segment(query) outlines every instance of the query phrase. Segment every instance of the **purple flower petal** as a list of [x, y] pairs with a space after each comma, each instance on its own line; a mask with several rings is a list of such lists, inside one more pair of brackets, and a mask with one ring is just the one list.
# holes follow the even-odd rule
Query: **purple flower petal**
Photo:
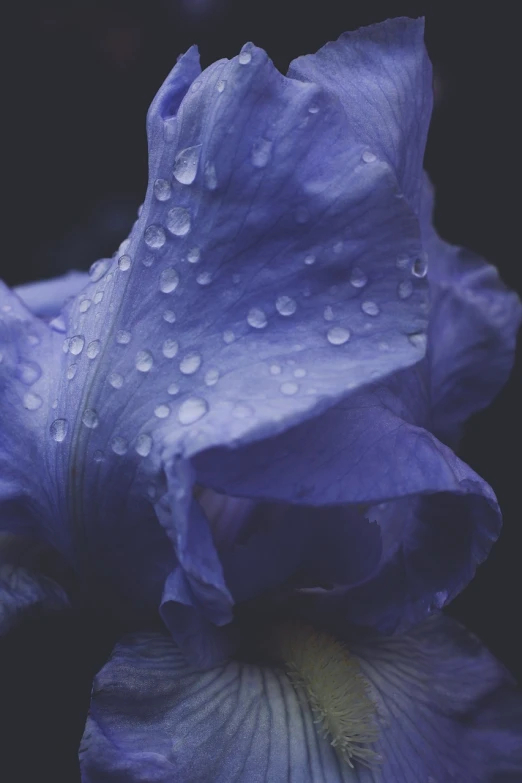
[[89, 281], [89, 276], [85, 273], [73, 270], [62, 276], [34, 283], [23, 284], [14, 289], [16, 293], [33, 314], [46, 320], [58, 316], [66, 301], [70, 298], [79, 294]]
[[296, 692], [283, 668], [231, 662], [201, 674], [188, 667], [172, 642], [161, 635], [142, 634], [124, 638], [95, 680], [90, 713], [80, 751], [84, 783], [132, 783], [139, 781], [197, 783], [257, 783], [293, 779], [308, 783], [370, 783], [378, 777], [387, 783], [416, 783], [433, 780], [449, 783], [488, 783], [492, 780], [515, 780], [522, 772], [522, 696], [506, 672], [472, 635], [453, 621], [435, 616], [406, 636], [346, 643], [359, 664], [377, 708], [378, 739], [375, 748], [382, 758], [382, 765], [374, 772], [356, 763], [354, 770], [342, 761], [319, 731], [305, 696]]

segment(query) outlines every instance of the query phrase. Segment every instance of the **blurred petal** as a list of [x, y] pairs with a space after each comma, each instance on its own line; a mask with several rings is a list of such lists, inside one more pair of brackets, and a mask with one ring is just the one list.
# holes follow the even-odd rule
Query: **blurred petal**
[[347, 137], [369, 145], [370, 150], [389, 162], [396, 173], [403, 193], [417, 212], [419, 201], [423, 159], [432, 106], [432, 69], [424, 44], [424, 19], [393, 18], [380, 24], [345, 33], [335, 42], [328, 43], [315, 54], [300, 57], [290, 65], [289, 76], [317, 84], [340, 97], [349, 122]]
[[265, 783], [293, 778], [303, 783], [373, 783], [376, 779], [392, 783], [416, 783], [433, 780], [449, 783], [489, 783], [493, 780], [514, 780], [522, 772], [522, 697], [509, 676], [472, 635], [453, 622], [438, 616], [418, 627], [410, 635], [351, 644], [347, 648], [357, 657], [377, 707], [379, 738], [376, 748], [382, 756], [382, 768], [372, 771], [356, 763], [354, 770], [339, 760], [328, 741], [321, 736], [304, 696], [298, 697], [286, 674], [279, 668], [232, 662], [202, 674], [188, 668], [173, 643], [159, 635], [143, 634], [125, 638], [116, 648], [110, 661], [95, 679], [90, 713], [80, 752], [84, 783], [130, 783], [147, 781], [187, 783]]
[[429, 330], [429, 351], [428, 360], [431, 374], [432, 424], [434, 431], [445, 440], [454, 441], [458, 436], [461, 426], [470, 415], [487, 406], [507, 381], [513, 365], [517, 334], [522, 318], [522, 307], [518, 296], [506, 288], [500, 279], [496, 269], [474, 253], [448, 244], [438, 237], [431, 224], [433, 205], [433, 190], [426, 176], [424, 183], [422, 223], [424, 244], [429, 256], [429, 279], [432, 302]]
[[37, 570], [34, 566], [39, 554], [35, 552], [35, 547], [29, 547], [26, 542], [21, 541], [8, 534], [0, 534], [0, 637], [9, 631], [25, 612], [38, 606], [47, 611], [54, 611], [67, 608], [69, 604], [67, 597], [63, 589], [55, 582], [47, 576]]
[[21, 285], [14, 289], [15, 292], [33, 314], [44, 319], [50, 319], [55, 317], [59, 314], [65, 303], [69, 298], [77, 295], [89, 282], [88, 274], [76, 271], [71, 271], [62, 276], [46, 280]]

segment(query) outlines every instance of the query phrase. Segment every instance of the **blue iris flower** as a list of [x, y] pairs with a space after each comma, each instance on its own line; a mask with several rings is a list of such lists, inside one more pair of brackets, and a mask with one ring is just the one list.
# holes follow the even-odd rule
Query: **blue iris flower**
[[[85, 781], [281, 781], [378, 781], [484, 781], [521, 773], [522, 709], [507, 675], [466, 631], [435, 614], [467, 584], [499, 534], [501, 516], [493, 491], [453, 451], [466, 418], [489, 403], [510, 374], [521, 306], [485, 261], [439, 240], [431, 225], [432, 191], [421, 167], [431, 108], [431, 69], [424, 46], [422, 21], [398, 19], [351, 33], [294, 62], [285, 78], [253, 44], [201, 72], [195, 47], [181, 57], [148, 111], [150, 180], [138, 221], [113, 258], [96, 262], [88, 273], [0, 292], [0, 528], [5, 532], [0, 573], [6, 628], [22, 607], [40, 601], [53, 609], [69, 599], [48, 573], [27, 561], [33, 540], [74, 576], [74, 599], [103, 607], [128, 624], [159, 610], [171, 637], [151, 633], [126, 636], [97, 680], [82, 752]], [[292, 682], [277, 665], [224, 662], [253, 635], [257, 651], [294, 669]], [[347, 683], [339, 721], [330, 709], [339, 682]], [[376, 748], [367, 768], [358, 762], [367, 746]], [[313, 728], [319, 714], [327, 738]]]

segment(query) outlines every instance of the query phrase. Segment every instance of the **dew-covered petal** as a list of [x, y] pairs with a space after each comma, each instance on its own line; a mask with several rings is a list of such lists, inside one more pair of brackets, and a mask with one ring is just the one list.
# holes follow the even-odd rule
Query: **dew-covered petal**
[[55, 278], [23, 284], [15, 288], [15, 292], [34, 315], [47, 320], [55, 317], [59, 314], [65, 303], [69, 298], [77, 295], [89, 283], [89, 277], [87, 273], [74, 270]]
[[441, 783], [489, 783], [493, 781], [516, 781], [522, 776], [522, 693], [506, 671], [471, 633], [454, 621], [440, 615], [423, 622], [407, 635], [369, 641], [364, 645], [353, 645], [364, 675], [371, 684], [379, 707], [381, 730], [381, 741], [378, 748], [383, 758], [382, 779], [388, 783], [418, 783], [422, 781]]
[[428, 340], [429, 348], [428, 357], [432, 403], [431, 417], [434, 431], [446, 440], [451, 441], [458, 437], [461, 426], [470, 415], [487, 406], [506, 382], [513, 366], [517, 333], [522, 319], [522, 309], [519, 297], [505, 287], [494, 267], [472, 252], [450, 245], [439, 238], [432, 226], [433, 191], [426, 176], [423, 191], [423, 209], [421, 217], [424, 244], [429, 258], [428, 276], [432, 303]]
[[348, 119], [347, 138], [365, 144], [367, 148], [366, 157], [371, 166], [379, 159], [388, 161], [396, 173], [403, 193], [417, 211], [419, 201], [424, 151], [432, 106], [432, 75], [431, 66], [423, 41], [424, 19], [393, 18], [379, 24], [344, 33], [337, 41], [328, 43], [315, 54], [300, 57], [290, 65], [289, 76], [318, 84], [340, 98]]
[[298, 696], [285, 672], [277, 667], [231, 662], [201, 674], [188, 667], [172, 641], [158, 634], [137, 634], [121, 640], [110, 660], [95, 679], [90, 713], [79, 753], [85, 783], [129, 783], [145, 781], [188, 783], [262, 783], [290, 779], [306, 783], [418, 783], [422, 781], [489, 783], [493, 780], [516, 780], [522, 770], [522, 696], [505, 671], [471, 634], [454, 622], [438, 616], [422, 624], [408, 635], [391, 638], [350, 639], [345, 645], [358, 662], [377, 710], [378, 741], [373, 748], [383, 757], [379, 768], [367, 769], [356, 762], [353, 769], [341, 761], [318, 729], [303, 693]]
[[1, 533], [0, 538], [0, 637], [9, 631], [25, 612], [39, 607], [46, 611], [57, 611], [67, 608], [69, 604], [67, 596], [62, 587], [38, 568], [38, 559], [41, 554], [33, 544], [32, 548], [28, 543], [9, 534]]
[[286, 674], [280, 670], [232, 662], [202, 673], [189, 669], [179, 651], [170, 640], [159, 635], [143, 634], [126, 638], [117, 646], [110, 661], [95, 678], [90, 714], [80, 749], [80, 757], [84, 783], [130, 783], [139, 782], [176, 783], [265, 783], [293, 779], [306, 783], [354, 783], [360, 780], [347, 765], [341, 765], [332, 747], [317, 732], [311, 711], [297, 695]]
[[[246, 497], [270, 504], [280, 501], [279, 518], [284, 520], [286, 515], [299, 519], [300, 507], [312, 518], [331, 514], [342, 520], [346, 503], [360, 505], [364, 519], [380, 528], [381, 562], [365, 583], [355, 587], [353, 567], [345, 569], [344, 578], [324, 579], [328, 589], [318, 589], [317, 603], [336, 612], [338, 606], [354, 622], [388, 631], [408, 627], [455, 596], [471, 579], [478, 564], [484, 560], [500, 531], [501, 515], [492, 489], [450, 450], [416, 422], [426, 417], [429, 407], [423, 383], [424, 368], [419, 366], [416, 381], [412, 370], [405, 370], [392, 380], [358, 394], [315, 419], [274, 438], [239, 449], [217, 449], [198, 456], [193, 462], [198, 483], [233, 496]], [[350, 545], [335, 524], [330, 530], [332, 550]], [[264, 555], [265, 573], [272, 574], [270, 551]], [[321, 581], [301, 582], [301, 587], [321, 588]], [[248, 539], [247, 519], [238, 533]], [[263, 524], [268, 531], [273, 523], [269, 514]], [[215, 526], [227, 528], [225, 517]], [[245, 587], [249, 586], [250, 573], [245, 572]], [[262, 548], [257, 554], [262, 563]]]

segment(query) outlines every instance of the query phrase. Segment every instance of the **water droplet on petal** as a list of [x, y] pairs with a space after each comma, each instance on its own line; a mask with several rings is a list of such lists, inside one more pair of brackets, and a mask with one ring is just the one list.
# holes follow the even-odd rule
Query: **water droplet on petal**
[[120, 255], [122, 255], [126, 253], [130, 246], [130, 238], [126, 238], [126, 239], [122, 241], [118, 249], [119, 256]]
[[204, 286], [209, 285], [212, 281], [212, 276], [210, 272], [206, 271], [199, 274], [196, 278], [197, 283], [202, 286]]
[[415, 277], [419, 278], [423, 278], [426, 276], [428, 269], [428, 260], [426, 254], [415, 259], [412, 265], [412, 273]]
[[73, 355], [80, 355], [84, 347], [85, 342], [84, 337], [80, 335], [72, 336], [69, 341], [68, 348], [69, 352]]
[[131, 263], [131, 259], [129, 255], [125, 254], [120, 257], [118, 261], [118, 267], [120, 271], [127, 271], [130, 269]]
[[189, 185], [194, 182], [197, 174], [201, 145], [195, 145], [187, 148], [183, 150], [176, 156], [173, 170], [174, 178], [181, 184]]
[[187, 260], [191, 263], [197, 263], [200, 259], [201, 255], [199, 247], [192, 247], [187, 254]]
[[247, 321], [250, 326], [254, 328], [261, 329], [267, 326], [267, 319], [265, 313], [259, 308], [251, 308], [247, 316]]
[[163, 314], [163, 319], [168, 323], [173, 323], [176, 321], [176, 317], [175, 313], [171, 310], [165, 310]]
[[311, 114], [316, 114], [320, 111], [319, 107], [315, 105], [311, 105], [310, 107], [309, 105], [308, 112]]
[[297, 306], [295, 300], [288, 296], [280, 296], [276, 301], [276, 308], [279, 314], [285, 316], [290, 316], [296, 312]]
[[282, 370], [281, 366], [277, 364], [272, 364], [269, 369], [270, 374], [275, 376], [281, 374]]
[[377, 160], [377, 156], [372, 152], [368, 150], [365, 150], [362, 155], [362, 160], [366, 163], [372, 163], [376, 161]]
[[164, 342], [162, 348], [162, 352], [165, 357], [170, 359], [176, 356], [178, 349], [178, 345], [177, 341], [171, 338], [167, 338]]
[[250, 63], [252, 59], [252, 55], [250, 51], [247, 49], [243, 49], [240, 53], [238, 57], [238, 62], [242, 65], [246, 65]]
[[298, 378], [302, 378], [306, 376], [307, 372], [304, 368], [296, 368], [293, 373], [294, 377]]
[[212, 386], [216, 384], [219, 378], [219, 372], [216, 368], [211, 368], [206, 372], [204, 380], [207, 386]]
[[104, 455], [103, 451], [99, 450], [96, 450], [93, 455], [93, 461], [97, 463], [101, 463], [104, 459]]
[[97, 357], [100, 351], [101, 345], [100, 340], [95, 340], [90, 342], [86, 350], [86, 354], [89, 359], [93, 359]]
[[116, 372], [112, 372], [108, 377], [108, 381], [111, 386], [116, 389], [120, 389], [123, 386], [124, 380], [122, 375]]
[[180, 392], [180, 387], [178, 383], [174, 382], [168, 386], [167, 391], [169, 395], [175, 395]]
[[299, 388], [297, 384], [291, 381], [287, 381], [282, 383], [280, 387], [280, 391], [286, 396], [291, 396], [297, 393]]
[[143, 457], [147, 457], [150, 453], [152, 448], [153, 441], [151, 436], [145, 433], [141, 433], [138, 437], [136, 441], [135, 449], [138, 454]]
[[347, 342], [350, 338], [351, 334], [349, 330], [345, 328], [339, 326], [335, 326], [328, 329], [327, 336], [328, 342], [333, 345], [341, 345]]
[[221, 79], [217, 82], [216, 87], [217, 91], [221, 94], [224, 90], [226, 86], [226, 80]]
[[104, 296], [104, 292], [103, 291], [99, 291], [94, 295], [93, 300], [94, 304], [98, 305], [102, 301]]
[[166, 293], [172, 293], [177, 288], [180, 279], [178, 274], [176, 270], [172, 267], [168, 267], [162, 271], [160, 277], [160, 288], [161, 292]]
[[180, 363], [179, 368], [182, 373], [186, 375], [191, 375], [195, 373], [199, 368], [201, 364], [201, 358], [200, 354], [196, 352], [192, 352], [183, 357]]
[[367, 315], [375, 317], [380, 314], [380, 309], [376, 302], [368, 300], [362, 303], [361, 306], [362, 311]]
[[118, 330], [116, 334], [116, 342], [121, 345], [126, 345], [130, 342], [131, 338], [131, 333], [126, 330]]
[[76, 364], [72, 364], [67, 368], [66, 375], [67, 379], [70, 380], [74, 379], [75, 376], [77, 371], [77, 366]]
[[231, 344], [235, 339], [235, 335], [233, 331], [231, 330], [225, 330], [223, 334], [223, 341], [227, 344]]
[[137, 370], [144, 373], [149, 372], [153, 365], [153, 358], [151, 354], [147, 350], [142, 350], [137, 353], [135, 361], [135, 366]]
[[91, 408], [87, 408], [83, 413], [82, 417], [82, 421], [85, 426], [90, 429], [96, 429], [99, 425], [99, 420], [97, 412]]
[[204, 170], [205, 183], [207, 188], [212, 191], [217, 188], [217, 175], [215, 165], [207, 160]]
[[110, 266], [110, 261], [107, 259], [102, 259], [97, 261], [92, 264], [89, 270], [89, 275], [92, 282], [96, 282], [100, 280], [106, 273]]
[[154, 194], [157, 200], [163, 202], [168, 200], [171, 196], [172, 191], [170, 184], [167, 180], [163, 179], [156, 179], [154, 183]]
[[162, 419], [167, 418], [170, 413], [170, 407], [165, 404], [161, 404], [156, 406], [154, 410], [154, 414], [157, 418]]
[[87, 312], [91, 306], [91, 300], [89, 299], [85, 299], [80, 302], [79, 309], [80, 312], [83, 313]]
[[201, 419], [208, 412], [208, 403], [202, 398], [196, 397], [192, 397], [185, 400], [181, 405], [178, 411], [178, 419], [181, 424], [185, 425], [189, 425]]
[[144, 240], [148, 247], [152, 248], [157, 249], [161, 247], [165, 244], [166, 238], [165, 232], [161, 226], [154, 224], [150, 224], [146, 229], [144, 233]]
[[406, 299], [410, 297], [413, 291], [413, 285], [411, 280], [403, 280], [398, 286], [397, 292], [400, 299]]
[[22, 362], [17, 369], [17, 375], [22, 382], [27, 385], [31, 385], [37, 381], [41, 376], [41, 367], [35, 362]]
[[184, 207], [173, 207], [167, 214], [166, 225], [170, 232], [176, 236], [184, 236], [189, 233], [191, 226], [191, 218], [189, 213]]
[[272, 147], [272, 142], [265, 139], [259, 139], [254, 145], [252, 151], [252, 162], [255, 167], [262, 168], [266, 166], [270, 160]]
[[328, 305], [324, 308], [323, 315], [323, 316], [326, 321], [330, 321], [334, 319], [334, 314], [332, 306]]
[[144, 267], [149, 268], [151, 267], [154, 261], [154, 257], [151, 255], [146, 255], [141, 259], [141, 263], [142, 263]]
[[50, 427], [50, 432], [51, 436], [55, 442], [59, 443], [63, 441], [67, 435], [68, 427], [68, 423], [67, 419], [61, 418], [53, 421]]
[[123, 437], [119, 436], [115, 436], [111, 441], [111, 448], [114, 453], [121, 456], [125, 454], [128, 450], [128, 442]]
[[27, 409], [32, 411], [40, 408], [42, 404], [42, 399], [39, 395], [29, 392], [24, 395], [23, 399], [24, 407]]
[[308, 254], [304, 259], [305, 266], [306, 265], [312, 265], [314, 264], [316, 260], [316, 256], [312, 254]]
[[424, 333], [415, 333], [410, 335], [409, 336], [409, 340], [412, 345], [418, 349], [425, 350], [427, 343], [427, 335]]
[[366, 274], [358, 267], [353, 267], [350, 277], [350, 284], [355, 288], [362, 288], [368, 283], [368, 278]]

